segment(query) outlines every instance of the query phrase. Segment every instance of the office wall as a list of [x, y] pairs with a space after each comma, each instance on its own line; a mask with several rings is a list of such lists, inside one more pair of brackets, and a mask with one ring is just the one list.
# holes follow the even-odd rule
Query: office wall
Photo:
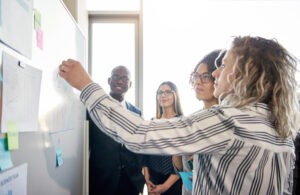
[[[87, 67], [86, 38], [69, 12], [64, 4], [61, 0], [34, 0], [33, 4], [32, 17], [35, 10], [39, 12], [41, 16], [41, 29], [43, 33], [43, 48], [37, 47], [36, 31], [32, 23], [32, 45], [31, 56], [25, 56], [16, 49], [5, 43], [0, 43], [0, 52], [5, 52], [12, 56], [23, 63], [34, 67], [42, 71], [42, 76], [39, 103], [39, 107], [38, 128], [28, 132], [19, 132], [19, 148], [15, 150], [10, 151], [13, 167], [4, 171], [0, 171], [0, 175], [21, 165], [27, 163], [27, 194], [32, 195], [54, 195], [67, 194], [78, 195], [83, 193], [84, 173], [83, 169], [84, 153], [84, 136], [85, 109], [79, 99], [79, 92], [71, 87], [62, 79], [57, 75], [58, 67], [62, 60], [72, 58], [80, 61], [83, 65]], [[62, 156], [63, 164], [57, 167], [57, 149], [59, 146], [62, 150]], [[0, 138], [4, 138], [5, 134], [0, 132]], [[5, 19], [2, 23], [6, 23], [11, 21]], [[12, 1], [21, 2], [18, 0], [8, 0]], [[14, 112], [18, 112], [17, 108]]]

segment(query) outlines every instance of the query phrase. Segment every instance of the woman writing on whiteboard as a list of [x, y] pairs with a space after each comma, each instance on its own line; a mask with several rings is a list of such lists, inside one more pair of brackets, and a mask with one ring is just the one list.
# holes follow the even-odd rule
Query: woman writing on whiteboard
[[63, 61], [60, 67], [60, 76], [64, 78], [74, 87], [81, 91], [81, 99], [90, 112], [94, 121], [110, 136], [116, 140], [123, 143], [130, 149], [138, 153], [157, 154], [180, 155], [193, 153], [198, 155], [199, 166], [193, 178], [193, 194], [200, 194], [212, 193], [217, 194], [283, 194], [292, 192], [293, 171], [295, 158], [293, 141], [299, 129], [299, 115], [297, 97], [297, 83], [295, 77], [297, 60], [283, 47], [277, 41], [258, 37], [235, 37], [223, 60], [222, 65], [212, 74], [215, 79], [214, 88], [214, 96], [219, 98], [221, 102], [207, 110], [200, 111], [186, 117], [164, 120], [147, 121], [128, 112], [110, 98], [98, 84], [94, 83], [78, 61], [71, 60]]

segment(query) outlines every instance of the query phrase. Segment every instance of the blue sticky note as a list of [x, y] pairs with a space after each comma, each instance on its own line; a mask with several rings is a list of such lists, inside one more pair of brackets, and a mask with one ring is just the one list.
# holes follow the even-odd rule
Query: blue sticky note
[[58, 146], [56, 150], [56, 166], [61, 166], [63, 164], [62, 155], [62, 150], [60, 146]]
[[12, 161], [11, 160], [10, 151], [6, 149], [7, 147], [7, 139], [5, 138], [0, 138], [0, 171], [2, 171], [9, 168], [13, 167]]
[[189, 178], [192, 176], [192, 172], [179, 172], [180, 176], [181, 177], [184, 184], [187, 190], [192, 190], [192, 180]]

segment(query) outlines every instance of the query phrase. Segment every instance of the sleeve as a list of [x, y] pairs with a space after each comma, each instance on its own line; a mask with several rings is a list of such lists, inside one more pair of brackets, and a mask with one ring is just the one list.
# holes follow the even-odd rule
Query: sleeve
[[80, 95], [81, 101], [85, 104], [92, 119], [99, 128], [101, 130], [118, 142], [125, 144], [131, 151], [138, 153], [167, 155], [177, 155], [199, 153], [208, 153], [225, 149], [233, 135], [233, 122], [231, 117], [223, 117], [222, 112], [217, 109], [205, 110], [191, 115], [187, 117], [181, 117], [169, 119], [162, 119], [150, 121], [145, 120], [137, 115], [125, 109], [116, 101], [106, 94], [102, 88], [97, 83], [91, 83], [84, 88]]
[[292, 195], [293, 193], [293, 185], [296, 185], [293, 182], [293, 171], [295, 167], [295, 158], [292, 157], [290, 160], [290, 172], [285, 179], [285, 183], [284, 187], [283, 192], [284, 195]]

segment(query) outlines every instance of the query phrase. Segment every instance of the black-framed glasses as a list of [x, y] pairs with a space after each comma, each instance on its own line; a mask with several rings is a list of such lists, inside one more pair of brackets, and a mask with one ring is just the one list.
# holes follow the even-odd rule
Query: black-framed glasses
[[127, 76], [126, 76], [113, 75], [112, 74], [111, 79], [117, 81], [118, 80], [122, 80], [124, 82], [128, 82], [129, 81], [129, 77]]
[[161, 90], [157, 92], [158, 97], [159, 96], [162, 96], [163, 94], [167, 96], [171, 95], [174, 91], [173, 90], [169, 90], [161, 91]]
[[213, 80], [214, 79], [211, 73], [207, 72], [205, 72], [201, 74], [195, 73], [192, 74], [191, 77], [194, 83], [198, 78], [200, 78], [200, 79], [202, 83], [207, 83]]

